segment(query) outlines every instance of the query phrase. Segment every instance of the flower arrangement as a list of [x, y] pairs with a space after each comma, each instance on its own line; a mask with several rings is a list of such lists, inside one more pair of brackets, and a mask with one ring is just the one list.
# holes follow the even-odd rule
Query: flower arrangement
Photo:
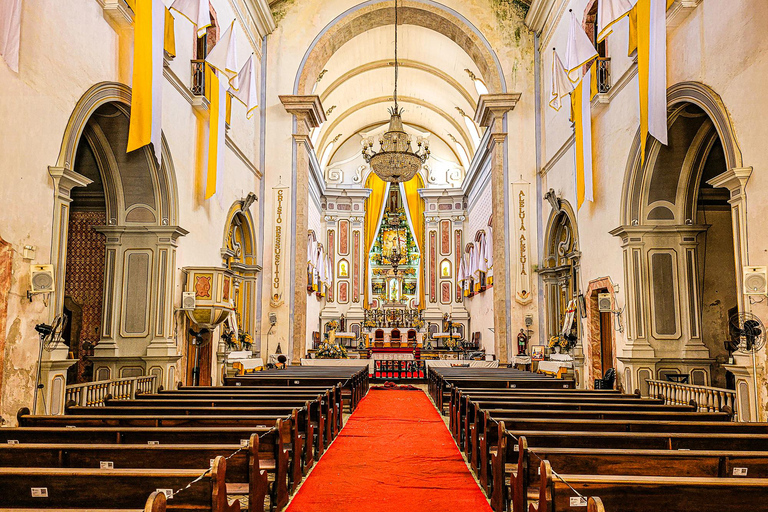
[[445, 347], [452, 350], [458, 347], [460, 342], [456, 339], [451, 337], [452, 338], [447, 338], [444, 343]]
[[547, 346], [551, 349], [559, 348], [561, 351], [566, 352], [574, 347], [576, 343], [576, 337], [567, 337], [560, 335], [555, 335], [550, 338]]
[[323, 359], [345, 359], [348, 357], [346, 348], [344, 346], [334, 343], [324, 342], [317, 351], [316, 358]]
[[251, 350], [253, 343], [253, 339], [251, 335], [244, 331], [239, 332], [239, 339], [240, 345], [242, 350]]
[[328, 331], [338, 329], [339, 325], [338, 321], [334, 320], [332, 320], [326, 324], [326, 327]]

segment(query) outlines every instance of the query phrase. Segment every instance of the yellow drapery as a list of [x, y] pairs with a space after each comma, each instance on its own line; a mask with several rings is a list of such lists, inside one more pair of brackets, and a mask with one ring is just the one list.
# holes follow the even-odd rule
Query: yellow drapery
[[424, 309], [425, 305], [425, 285], [423, 277], [424, 273], [425, 250], [424, 233], [424, 202], [418, 193], [418, 189], [423, 187], [423, 183], [421, 178], [418, 174], [413, 178], [403, 184], [406, 196], [405, 198], [407, 206], [413, 225], [414, 232], [413, 234], [420, 252], [418, 281], [420, 282], [419, 291], [419, 309]]
[[365, 294], [364, 307], [368, 310], [371, 297], [368, 297], [370, 286], [369, 281], [371, 277], [370, 272], [370, 252], [376, 239], [378, 223], [387, 195], [389, 189], [388, 184], [372, 173], [371, 173], [366, 182], [366, 188], [371, 189], [371, 193], [366, 201], [365, 232], [364, 248], [365, 272]]
[[175, 20], [169, 9], [166, 8], [165, 13], [164, 42], [164, 50], [172, 58], [176, 56], [175, 29]]

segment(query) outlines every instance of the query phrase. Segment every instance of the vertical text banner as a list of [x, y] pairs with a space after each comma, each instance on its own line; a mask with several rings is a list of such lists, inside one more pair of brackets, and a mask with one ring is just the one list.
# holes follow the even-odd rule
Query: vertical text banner
[[511, 221], [514, 227], [514, 238], [513, 245], [516, 249], [512, 254], [516, 254], [515, 275], [515, 300], [520, 304], [529, 304], [532, 300], [530, 271], [530, 255], [529, 246], [530, 242], [529, 219], [529, 183], [522, 181], [512, 183], [512, 202], [511, 207], [512, 217]]
[[288, 187], [280, 185], [273, 188], [273, 203], [275, 207], [274, 236], [273, 245], [273, 259], [271, 293], [270, 305], [274, 308], [281, 306], [284, 302], [283, 292], [284, 290], [284, 269], [286, 265], [284, 255], [287, 220], [286, 212], [288, 207], [287, 203], [288, 191]]

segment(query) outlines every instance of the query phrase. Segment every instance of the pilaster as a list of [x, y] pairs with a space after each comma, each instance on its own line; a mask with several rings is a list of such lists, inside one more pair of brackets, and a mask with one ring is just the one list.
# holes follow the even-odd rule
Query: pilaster
[[492, 207], [495, 219], [493, 233], [494, 279], [493, 290], [495, 347], [497, 358], [502, 365], [508, 363], [509, 325], [511, 302], [508, 267], [510, 222], [509, 205], [509, 184], [506, 154], [507, 145], [506, 120], [507, 113], [513, 110], [521, 97], [521, 93], [505, 93], [481, 95], [474, 117], [475, 122], [491, 131], [491, 135], [488, 144], [488, 150], [491, 155], [491, 183]]
[[293, 339], [292, 354], [292, 361], [299, 362], [306, 352], [306, 318], [307, 298], [305, 277], [306, 273], [307, 253], [306, 240], [308, 228], [308, 194], [311, 154], [314, 150], [309, 136], [312, 129], [317, 127], [326, 120], [325, 113], [318, 95], [280, 95], [280, 99], [286, 111], [294, 116], [293, 131], [293, 157], [292, 208], [293, 242], [292, 247], [293, 262], [291, 319], [290, 320]]

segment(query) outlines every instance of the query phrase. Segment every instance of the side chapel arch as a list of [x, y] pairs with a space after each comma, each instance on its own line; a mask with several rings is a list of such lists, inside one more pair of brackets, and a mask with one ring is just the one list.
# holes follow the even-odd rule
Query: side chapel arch
[[[645, 161], [641, 163], [640, 134], [638, 130], [629, 153], [622, 192], [621, 225], [610, 232], [621, 239], [624, 252], [625, 287], [627, 300], [627, 341], [621, 359], [625, 364], [625, 382], [628, 388], [647, 391], [646, 378], [663, 378], [664, 373], [677, 372], [690, 374], [692, 383], [709, 385], [723, 376], [711, 373], [712, 363], [721, 343], [705, 342], [710, 326], [705, 327], [705, 289], [700, 281], [706, 268], [707, 241], [712, 223], [701, 217], [701, 200], [715, 201], [730, 212], [731, 232], [728, 237], [733, 246], [729, 253], [733, 263], [729, 267], [728, 258], [719, 262], [723, 271], [733, 276], [734, 309], [742, 311], [749, 307], [744, 300], [741, 268], [747, 264], [746, 256], [747, 238], [745, 216], [746, 201], [745, 188], [752, 169], [743, 167], [742, 155], [730, 117], [720, 96], [707, 85], [697, 82], [682, 82], [669, 87], [667, 96], [670, 139], [678, 142], [665, 147], [653, 138], [648, 139]], [[713, 177], [704, 174], [704, 169], [715, 152], [719, 162], [719, 173]], [[660, 287], [670, 279], [675, 283], [660, 291]], [[666, 302], [660, 306], [655, 303], [665, 298]]]
[[[166, 140], [162, 139], [162, 160], [159, 166], [149, 146], [127, 154], [122, 146], [130, 111], [131, 89], [123, 83], [101, 82], [88, 89], [77, 103], [66, 126], [56, 165], [48, 168], [54, 184], [54, 211], [51, 256], [56, 275], [56, 288], [50, 313], [51, 317], [63, 311], [67, 261], [67, 244], [73, 189], [88, 186], [93, 180], [75, 170], [79, 145], [84, 141], [93, 155], [106, 203], [106, 223], [102, 226], [94, 226], [93, 230], [104, 235], [106, 242], [104, 274], [104, 287], [100, 337], [93, 358], [95, 379], [112, 378], [146, 372], [158, 375], [159, 381], [167, 386], [173, 382], [177, 357], [173, 331], [173, 319], [176, 241], [187, 231], [178, 226], [178, 197], [174, 166]], [[48, 357], [43, 369], [52, 379], [69, 364], [62, 361], [67, 355], [53, 352]]]

